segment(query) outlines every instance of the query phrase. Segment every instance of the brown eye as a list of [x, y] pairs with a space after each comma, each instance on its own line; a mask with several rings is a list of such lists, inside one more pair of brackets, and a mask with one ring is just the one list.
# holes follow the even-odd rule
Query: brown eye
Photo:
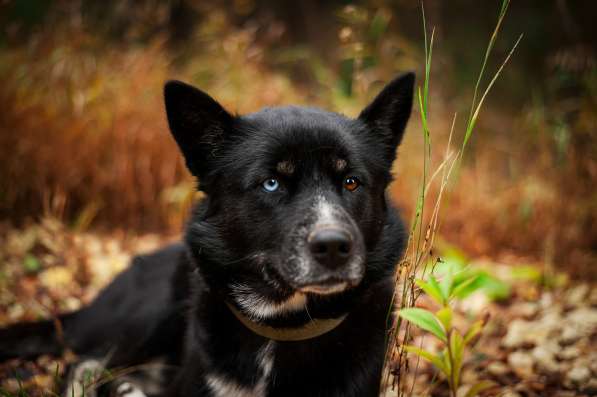
[[343, 184], [344, 188], [351, 192], [355, 190], [359, 187], [360, 183], [359, 182], [356, 178], [352, 177], [348, 177], [344, 179], [344, 183]]

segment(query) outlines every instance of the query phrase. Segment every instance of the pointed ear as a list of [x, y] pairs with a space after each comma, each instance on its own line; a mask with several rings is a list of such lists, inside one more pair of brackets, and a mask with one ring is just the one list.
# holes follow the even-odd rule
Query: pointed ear
[[233, 118], [220, 104], [205, 93], [194, 87], [179, 81], [168, 81], [164, 88], [165, 106], [170, 130], [183, 154], [188, 168], [192, 174], [198, 177], [206, 172], [211, 159], [217, 153], [219, 144], [223, 139], [225, 131], [230, 129]]
[[376, 139], [381, 139], [383, 143], [387, 148], [386, 158], [391, 162], [394, 160], [397, 146], [401, 143], [404, 130], [411, 113], [415, 77], [415, 73], [409, 72], [398, 77], [384, 87], [384, 88], [377, 96], [361, 113], [358, 118], [366, 124]]

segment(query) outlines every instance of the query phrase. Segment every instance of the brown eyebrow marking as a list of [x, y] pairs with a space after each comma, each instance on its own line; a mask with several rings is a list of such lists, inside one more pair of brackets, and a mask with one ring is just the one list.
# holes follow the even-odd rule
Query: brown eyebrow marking
[[290, 175], [294, 173], [295, 169], [294, 165], [289, 161], [282, 161], [277, 164], [277, 171], [282, 174], [286, 175]]
[[335, 169], [337, 172], [341, 172], [344, 171], [347, 166], [347, 161], [343, 159], [335, 159], [333, 164]]

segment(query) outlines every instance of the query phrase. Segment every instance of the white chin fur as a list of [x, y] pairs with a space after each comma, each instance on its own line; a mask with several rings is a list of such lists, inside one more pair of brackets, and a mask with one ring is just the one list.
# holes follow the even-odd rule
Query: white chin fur
[[305, 309], [307, 302], [307, 298], [302, 292], [296, 292], [286, 299], [280, 302], [273, 301], [265, 297], [258, 291], [246, 284], [237, 283], [230, 286], [231, 293], [235, 301], [242, 310], [251, 317], [255, 319], [263, 319], [270, 318], [283, 313], [300, 311]]

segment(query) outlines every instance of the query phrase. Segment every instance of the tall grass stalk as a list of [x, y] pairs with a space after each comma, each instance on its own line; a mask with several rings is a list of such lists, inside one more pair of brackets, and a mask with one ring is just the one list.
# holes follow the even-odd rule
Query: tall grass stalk
[[[445, 192], [454, 170], [458, 168], [467, 143], [472, 135], [482, 107], [487, 96], [517, 47], [523, 35], [520, 36], [483, 91], [481, 98], [477, 100], [480, 88], [490, 56], [509, 5], [510, 0], [503, 0], [496, 25], [490, 38], [476, 82], [469, 114], [465, 124], [463, 141], [460, 149], [455, 151], [451, 149], [457, 118], [454, 114], [449, 134], [448, 143], [442, 160], [433, 173], [428, 178], [431, 162], [432, 144], [429, 123], [429, 93], [430, 75], [435, 32], [433, 28], [429, 40], [427, 33], [427, 26], [423, 3], [421, 3], [423, 30], [424, 29], [425, 72], [422, 87], [418, 87], [417, 98], [422, 127], [423, 141], [423, 166], [422, 181], [410, 230], [405, 257], [400, 263], [395, 277], [396, 293], [393, 303], [393, 311], [415, 306], [420, 291], [414, 284], [415, 275], [422, 278], [427, 271], [431, 271], [438, 259], [433, 250], [436, 235], [441, 223], [440, 214]], [[417, 359], [413, 374], [413, 383], [407, 387], [405, 374], [410, 371], [404, 347], [410, 339], [410, 323], [402, 321], [397, 315], [389, 334], [389, 341], [384, 372], [382, 379], [382, 387], [388, 386], [399, 396], [410, 395], [413, 391], [419, 363]], [[424, 216], [424, 210], [429, 200], [430, 190], [434, 184], [438, 185], [432, 212], [427, 220]]]

